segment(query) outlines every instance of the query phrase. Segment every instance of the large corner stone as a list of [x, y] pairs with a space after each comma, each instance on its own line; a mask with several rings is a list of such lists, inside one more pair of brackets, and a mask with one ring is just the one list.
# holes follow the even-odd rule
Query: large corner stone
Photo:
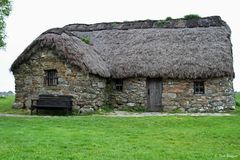
[[13, 109], [19, 109], [23, 108], [23, 104], [19, 102], [20, 103], [14, 103], [12, 106]]

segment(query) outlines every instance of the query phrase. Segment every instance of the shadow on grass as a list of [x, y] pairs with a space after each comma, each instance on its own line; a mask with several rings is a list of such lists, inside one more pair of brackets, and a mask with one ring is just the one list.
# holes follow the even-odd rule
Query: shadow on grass
[[73, 113], [69, 111], [69, 113], [68, 115], [66, 110], [53, 110], [55, 109], [47, 110], [44, 109], [38, 110], [38, 114], [36, 111], [36, 109], [35, 109], [32, 114], [33, 115], [35, 115], [44, 116], [42, 115], [46, 116], [44, 115], [51, 116], [71, 116], [72, 114]]

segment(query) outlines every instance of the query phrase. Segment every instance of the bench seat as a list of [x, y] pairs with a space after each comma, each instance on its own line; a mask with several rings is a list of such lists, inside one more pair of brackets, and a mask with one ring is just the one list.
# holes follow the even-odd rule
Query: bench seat
[[31, 114], [34, 109], [36, 109], [37, 115], [39, 109], [58, 109], [63, 109], [67, 111], [67, 116], [70, 110], [71, 112], [72, 110], [72, 96], [64, 95], [39, 95], [39, 98], [37, 99], [32, 99], [31, 106]]

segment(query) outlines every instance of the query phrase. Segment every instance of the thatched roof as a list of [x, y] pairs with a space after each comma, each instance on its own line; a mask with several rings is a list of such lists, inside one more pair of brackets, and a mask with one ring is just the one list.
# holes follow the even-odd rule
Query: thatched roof
[[46, 31], [30, 44], [11, 66], [11, 70], [14, 72], [15, 69], [22, 63], [26, 62], [31, 56], [39, 51], [39, 50], [44, 49], [53, 49], [55, 54], [56, 54], [61, 58], [74, 65], [80, 67], [82, 71], [100, 75], [101, 76], [105, 77], [109, 77], [110, 75], [109, 71], [106, 64], [102, 59], [99, 53], [94, 48], [89, 45], [85, 44], [82, 40], [76, 37], [72, 34], [71, 33], [60, 28], [57, 28]]
[[[139, 76], [144, 77], [151, 77], [174, 78], [182, 79], [187, 78], [193, 79], [200, 78], [207, 78], [227, 76], [234, 76], [233, 67], [233, 62], [230, 37], [231, 32], [227, 24], [218, 17], [209, 17], [196, 20], [186, 20], [180, 19], [163, 22], [148, 20], [144, 21], [104, 23], [90, 25], [82, 24], [76, 24], [68, 25], [60, 29], [49, 30], [38, 37], [19, 57], [13, 64], [11, 69], [12, 71], [31, 56], [38, 49], [44, 47], [56, 49], [59, 56], [63, 57], [69, 62], [80, 67], [82, 69], [91, 73], [106, 77], [120, 78], [135, 77]], [[91, 44], [86, 44], [82, 41], [83, 37], [88, 37]]]

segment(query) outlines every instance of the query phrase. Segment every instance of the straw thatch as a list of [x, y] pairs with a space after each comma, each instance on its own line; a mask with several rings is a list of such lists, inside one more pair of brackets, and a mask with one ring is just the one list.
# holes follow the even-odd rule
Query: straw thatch
[[[230, 37], [231, 32], [228, 26], [219, 18], [215, 22], [213, 18], [204, 18], [197, 21], [190, 22], [185, 20], [179, 20], [177, 24], [175, 21], [169, 21], [170, 27], [156, 27], [156, 21], [137, 21], [136, 29], [131, 27], [135, 25], [129, 25], [127, 29], [125, 23], [108, 23], [89, 25], [79, 25], [75, 24], [66, 26], [62, 29], [58, 29], [54, 32], [48, 31], [35, 40], [19, 57], [13, 64], [11, 69], [13, 70], [25, 60], [29, 58], [34, 51], [39, 48], [44, 47], [56, 48], [58, 54], [66, 59], [71, 63], [92, 73], [105, 77], [121, 78], [134, 77], [152, 77], [173, 78], [184, 79], [209, 78], [227, 76], [234, 76], [233, 67], [233, 62]], [[82, 37], [89, 37], [92, 45], [85, 44], [81, 41]], [[115, 27], [110, 28], [110, 24]]]
[[100, 75], [101, 76], [105, 77], [109, 77], [110, 75], [106, 64], [102, 59], [98, 52], [92, 47], [91, 46], [86, 44], [80, 39], [76, 37], [69, 32], [63, 30], [63, 29], [55, 28], [57, 29], [52, 29], [47, 31], [41, 35], [27, 47], [24, 51], [11, 66], [11, 70], [14, 72], [15, 69], [22, 63], [27, 61], [31, 56], [39, 51], [39, 50], [44, 49], [53, 49], [58, 56], [71, 64], [75, 65], [81, 68], [82, 71]]

